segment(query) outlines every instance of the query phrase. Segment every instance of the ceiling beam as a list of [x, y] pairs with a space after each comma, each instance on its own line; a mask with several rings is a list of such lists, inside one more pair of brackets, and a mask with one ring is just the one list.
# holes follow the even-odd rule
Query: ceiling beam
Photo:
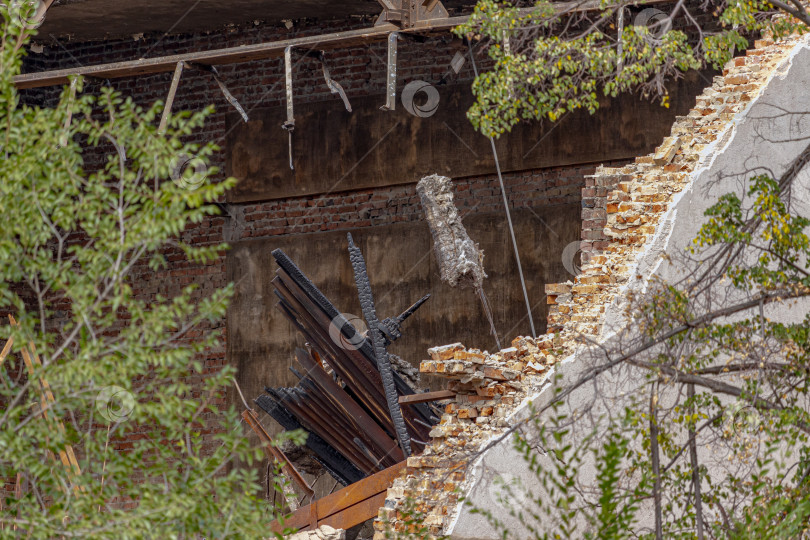
[[[411, 27], [404, 28], [388, 23], [368, 28], [294, 38], [279, 41], [150, 58], [17, 75], [13, 79], [16, 87], [22, 89], [62, 85], [69, 82], [68, 76], [79, 75], [102, 79], [110, 79], [174, 71], [179, 62], [194, 63], [208, 65], [222, 65], [280, 57], [288, 47], [323, 50], [354, 46], [386, 38], [391, 32], [420, 34], [447, 31], [468, 21], [468, 15], [416, 21]], [[599, 8], [600, 0], [576, 0], [553, 3], [558, 13], [590, 11]], [[642, 5], [673, 3], [674, 0], [644, 0], [636, 3]]]
[[392, 32], [407, 33], [418, 33], [446, 31], [467, 21], [467, 16], [461, 16], [417, 22], [412, 28], [402, 29], [395, 25], [388, 23], [373, 27], [327, 34], [314, 35], [266, 43], [255, 44], [151, 58], [57, 70], [22, 74], [14, 77], [15, 86], [20, 89], [67, 84], [71, 75], [79, 75], [103, 79], [108, 79], [175, 71], [178, 62], [194, 63], [210, 65], [223, 65], [279, 57], [283, 56], [285, 48], [289, 47], [324, 50], [358, 45], [368, 42], [382, 39]]

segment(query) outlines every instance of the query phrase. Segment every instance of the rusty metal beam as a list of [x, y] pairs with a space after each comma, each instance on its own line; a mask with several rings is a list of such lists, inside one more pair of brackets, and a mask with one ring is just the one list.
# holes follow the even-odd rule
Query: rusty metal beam
[[401, 475], [407, 464], [403, 461], [323, 498], [308, 506], [302, 508], [282, 520], [271, 523], [271, 530], [279, 533], [287, 528], [301, 530], [307, 530], [324, 524], [345, 529], [363, 522], [372, 517], [376, 516], [380, 507], [384, 502], [387, 489], [391, 486], [396, 478]]
[[449, 390], [440, 390], [438, 391], [428, 392], [398, 397], [398, 404], [406, 404], [423, 403], [446, 399], [451, 399], [455, 397], [456, 393]]
[[[17, 75], [13, 79], [16, 86], [21, 89], [66, 84], [70, 75], [79, 75], [104, 79], [109, 79], [174, 71], [178, 62], [193, 62], [210, 65], [222, 65], [281, 57], [287, 47], [324, 50], [355, 46], [372, 41], [386, 39], [391, 32], [398, 32], [402, 34], [421, 34], [447, 31], [466, 22], [468, 15], [416, 21], [412, 27], [402, 28], [389, 22], [373, 27], [319, 35], [308, 36], [267, 43], [247, 45], [136, 60]], [[599, 0], [577, 0], [554, 3], [557, 13], [591, 11], [600, 7]], [[675, 0], [640, 0], [637, 5], [670, 4]], [[525, 13], [534, 8], [526, 8]]]

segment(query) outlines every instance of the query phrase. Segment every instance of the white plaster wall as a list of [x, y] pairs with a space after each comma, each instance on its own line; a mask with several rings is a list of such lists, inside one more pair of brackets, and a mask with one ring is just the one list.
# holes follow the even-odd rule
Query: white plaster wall
[[[810, 142], [810, 48], [806, 38], [798, 45], [775, 73], [759, 96], [742, 112], [737, 115], [724, 134], [702, 153], [700, 164], [692, 176], [691, 184], [678, 195], [659, 225], [655, 238], [638, 257], [633, 275], [640, 274], [644, 279], [632, 281], [628, 287], [645, 288], [652, 276], [671, 282], [678, 281], [687, 270], [678, 260], [706, 220], [704, 213], [722, 194], [734, 191], [740, 195], [748, 190], [747, 179], [757, 174], [767, 173], [778, 178], [795, 158]], [[512, 532], [516, 539], [532, 536], [523, 523], [509, 515], [509, 508], [528, 508], [532, 505], [521, 496], [502, 503], [500, 481], [519, 481], [531, 489], [532, 474], [509, 438], [500, 442], [478, 459], [469, 474], [465, 495], [474, 506], [492, 511]], [[565, 406], [571, 413], [585, 411], [593, 417], [620, 410], [622, 394], [632, 393], [641, 381], [628, 371], [600, 375], [599, 390], [608, 394], [608, 399], [593, 403], [594, 387], [586, 384], [567, 399]], [[449, 527], [451, 537], [458, 540], [480, 540], [500, 537], [485, 517], [464, 506]], [[622, 293], [606, 312], [604, 329], [599, 341], [609, 345], [627, 328]], [[583, 349], [557, 366], [563, 377], [561, 384], [577, 380], [588, 367], [588, 351]], [[810, 217], [810, 173], [803, 171], [794, 187], [793, 204], [797, 212]], [[792, 321], [801, 320], [809, 309], [808, 305], [773, 304], [768, 309], [767, 316]], [[530, 399], [536, 407], [546, 403], [552, 393], [550, 384]], [[591, 463], [578, 471], [585, 484], [596, 476]], [[530, 410], [527, 402], [518, 409], [513, 420], [526, 417]], [[644, 507], [639, 515], [642, 522], [651, 523], [651, 510]], [[542, 455], [541, 463], [551, 464]]]

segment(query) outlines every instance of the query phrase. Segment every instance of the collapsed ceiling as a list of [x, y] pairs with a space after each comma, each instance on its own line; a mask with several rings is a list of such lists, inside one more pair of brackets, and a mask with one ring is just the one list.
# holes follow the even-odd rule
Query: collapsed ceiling
[[[57, 0], [49, 10], [45, 22], [40, 29], [40, 36], [70, 37], [77, 40], [92, 40], [120, 37], [154, 32], [181, 33], [205, 30], [213, 30], [229, 25], [236, 25], [254, 21], [276, 22], [306, 18], [326, 19], [379, 14], [383, 9], [377, 0], [235, 0]], [[467, 5], [474, 5], [474, 0], [444, 0], [446, 8], [460, 8]]]

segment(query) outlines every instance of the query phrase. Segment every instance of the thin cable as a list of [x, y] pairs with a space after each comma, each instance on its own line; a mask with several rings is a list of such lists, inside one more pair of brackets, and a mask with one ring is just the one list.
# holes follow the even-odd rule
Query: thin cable
[[[501, 190], [505, 210], [506, 214], [516, 261], [529, 320], [532, 335], [533, 339], [537, 337], [534, 325], [531, 309], [524, 278], [519, 254], [513, 227], [510, 210], [499, 163], [498, 155], [496, 149], [493, 138], [489, 136]], [[468, 48], [474, 73], [476, 78], [478, 77], [477, 67], [472, 50], [471, 44], [468, 40]]]

